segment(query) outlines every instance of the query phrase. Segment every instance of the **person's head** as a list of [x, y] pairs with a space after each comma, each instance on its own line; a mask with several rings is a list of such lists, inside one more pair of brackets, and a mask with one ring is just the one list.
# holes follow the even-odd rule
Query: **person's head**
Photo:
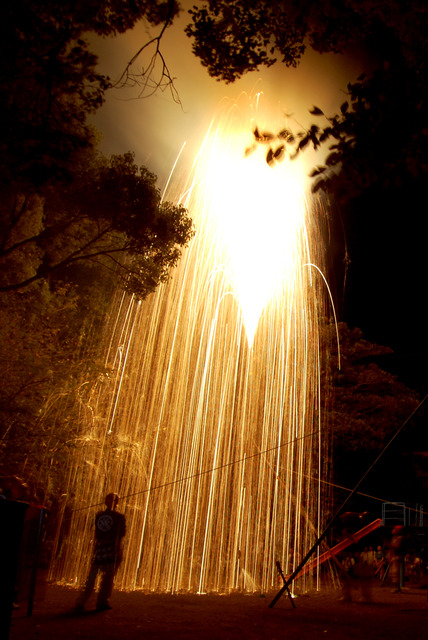
[[119, 496], [117, 494], [113, 493], [109, 493], [106, 497], [105, 499], [105, 503], [108, 509], [113, 510], [115, 509], [117, 505], [119, 500]]

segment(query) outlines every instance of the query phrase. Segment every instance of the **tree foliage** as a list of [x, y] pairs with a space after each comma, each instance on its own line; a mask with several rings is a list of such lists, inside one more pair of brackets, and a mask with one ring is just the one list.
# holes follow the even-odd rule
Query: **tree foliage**
[[[155, 176], [146, 169], [135, 166], [131, 153], [109, 159], [98, 156], [87, 158], [75, 172], [74, 181], [49, 183], [27, 194], [19, 192], [1, 205], [0, 355], [3, 377], [0, 399], [0, 448], [3, 475], [17, 474], [42, 483], [44, 491], [58, 495], [68, 451], [75, 443], [76, 412], [86, 406], [87, 393], [98, 378], [105, 375], [103, 356], [97, 348], [111, 300], [122, 288], [143, 299], [168, 277], [169, 270], [178, 258], [182, 247], [192, 235], [192, 223], [184, 208], [162, 201]], [[61, 405], [61, 420], [55, 414]]]
[[[96, 151], [97, 137], [86, 118], [101, 106], [111, 81], [97, 71], [97, 60], [86, 37], [92, 33], [104, 36], [125, 32], [144, 16], [153, 25], [162, 24], [179, 12], [175, 0], [115, 0], [59, 2], [52, 0], [3, 2], [0, 25], [0, 111], [3, 131], [0, 149], [0, 357], [3, 375], [0, 393], [0, 449], [2, 474], [18, 474], [36, 483], [44, 481], [44, 489], [56, 495], [61, 491], [64, 458], [73, 436], [75, 414], [65, 412], [60, 422], [55, 418], [56, 404], [49, 400], [62, 398], [62, 410], [70, 398], [85, 398], [85, 392], [98, 377], [105, 374], [103, 362], [96, 348], [111, 299], [122, 288], [143, 299], [163, 281], [193, 234], [192, 222], [184, 208], [162, 200], [154, 175], [146, 168], [136, 166], [132, 152], [107, 159]], [[49, 419], [41, 420], [42, 413], [48, 413]]]
[[313, 191], [324, 192], [336, 208], [331, 227], [332, 271], [336, 281], [345, 283], [336, 291], [343, 317], [361, 328], [376, 341], [381, 338], [396, 348], [427, 349], [422, 321], [415, 331], [416, 320], [423, 317], [422, 279], [427, 229], [426, 217], [420, 214], [425, 195], [428, 166], [427, 88], [426, 41], [428, 9], [423, 0], [387, 0], [305, 1], [297, 3], [291, 0], [249, 2], [241, 0], [207, 0], [191, 10], [192, 23], [186, 29], [193, 42], [193, 50], [214, 77], [231, 82], [245, 73], [279, 61], [288, 66], [297, 65], [306, 46], [320, 52], [352, 53], [355, 49], [366, 55], [367, 73], [347, 85], [343, 102], [335, 113], [327, 112], [314, 96], [311, 124], [305, 129], [290, 124], [290, 117], [279, 132], [266, 132], [254, 128], [254, 143], [246, 152], [264, 144], [268, 164], [273, 165], [287, 156], [292, 159], [310, 149], [316, 149], [320, 159], [311, 174]]
[[405, 4], [398, 0], [376, 2], [372, 0], [349, 0], [345, 2], [306, 0], [297, 3], [292, 0], [281, 0], [274, 2], [267, 0], [204, 0], [200, 7], [194, 7], [190, 12], [192, 22], [185, 31], [193, 40], [193, 50], [212, 76], [227, 82], [232, 82], [247, 72], [259, 69], [261, 65], [268, 66], [279, 60], [288, 66], [297, 66], [307, 45], [319, 52], [343, 52], [353, 43], [359, 43], [377, 39], [382, 46], [392, 38], [399, 42], [403, 56], [413, 65], [425, 47], [426, 21], [427, 15], [426, 4], [420, 0], [411, 0]]
[[62, 184], [46, 185], [36, 193], [14, 192], [0, 204], [1, 233], [0, 252], [1, 275], [0, 291], [16, 290], [42, 278], [63, 276], [68, 268], [78, 262], [103, 264], [113, 270], [128, 290], [143, 298], [167, 277], [168, 269], [176, 264], [182, 247], [189, 241], [193, 232], [191, 220], [183, 207], [164, 202], [156, 185], [156, 176], [143, 167], [137, 167], [130, 152], [107, 160], [100, 156], [75, 170], [74, 180]]
[[111, 85], [109, 78], [97, 72], [97, 57], [90, 49], [87, 36], [93, 33], [104, 36], [122, 33], [131, 28], [144, 17], [153, 24], [160, 24], [171, 10], [174, 16], [178, 11], [177, 4], [171, 0], [108, 0], [70, 1], [42, 0], [36, 3], [31, 0], [17, 0], [2, 3], [0, 28], [0, 111], [2, 126], [0, 153], [1, 182], [7, 183], [18, 178], [34, 184], [40, 184], [51, 178], [68, 176], [72, 168], [75, 152], [95, 145], [94, 135], [86, 117], [100, 107], [104, 100], [105, 92]]
[[1, 296], [0, 321], [0, 360], [3, 374], [0, 395], [0, 463], [1, 475], [18, 475], [40, 490], [48, 505], [63, 492], [68, 459], [71, 451], [79, 444], [76, 438], [80, 411], [90, 411], [89, 395], [97, 381], [105, 379], [110, 373], [105, 364], [105, 354], [100, 346], [102, 333], [108, 316], [112, 297], [117, 293], [117, 288], [105, 270], [94, 269], [93, 277], [89, 282], [87, 270], [80, 284], [57, 286], [54, 293], [45, 281], [40, 281], [19, 292], [10, 292]]
[[305, 26], [297, 21], [292, 21], [282, 2], [273, 3], [268, 1], [246, 3], [223, 0], [208, 2], [201, 7], [190, 11], [193, 22], [186, 29], [187, 34], [194, 39], [193, 48], [194, 54], [199, 57], [212, 76], [231, 83], [246, 72], [258, 69], [260, 65], [271, 66], [276, 60], [274, 53], [278, 46], [282, 60], [288, 66], [296, 66], [304, 50]]
[[[382, 358], [392, 355], [392, 350], [388, 347], [375, 344], [365, 339], [361, 330], [356, 328], [349, 328], [344, 322], [338, 325], [340, 341], [340, 370], [338, 366], [338, 359], [333, 356], [331, 364], [333, 373], [332, 386], [333, 399], [330, 420], [333, 436], [333, 456], [336, 483], [352, 489], [419, 405], [420, 400], [417, 394], [400, 381], [398, 377], [385, 370], [381, 365]], [[382, 468], [389, 467], [381, 483], [377, 478], [376, 484], [383, 489], [389, 480], [391, 486], [395, 485], [391, 478], [391, 470], [394, 464], [401, 460], [402, 449], [391, 447], [377, 467]], [[415, 448], [417, 438], [414, 437], [409, 449]], [[377, 492], [371, 477], [372, 491]], [[394, 495], [384, 498], [393, 499]]]
[[428, 133], [425, 127], [425, 108], [424, 91], [406, 67], [392, 69], [389, 65], [384, 68], [375, 70], [368, 78], [364, 73], [356, 82], [347, 85], [347, 100], [343, 102], [337, 114], [327, 115], [316, 105], [309, 111], [319, 124], [313, 124], [306, 130], [293, 131], [288, 127], [275, 134], [261, 134], [256, 127], [254, 134], [255, 143], [267, 145], [266, 162], [272, 166], [287, 154], [293, 160], [309, 146], [316, 150], [323, 147], [325, 154], [323, 162], [311, 170], [310, 177], [315, 178], [311, 190], [316, 193], [319, 189], [334, 194], [337, 201], [348, 202], [370, 188], [408, 188], [428, 172], [428, 159], [426, 152]]
[[0, 48], [0, 112], [2, 116], [3, 134], [0, 149], [0, 264], [1, 268], [0, 291], [10, 291], [47, 277], [61, 277], [76, 262], [97, 262], [114, 269], [128, 288], [143, 298], [165, 279], [168, 268], [175, 264], [181, 247], [187, 243], [192, 233], [190, 220], [182, 207], [161, 202], [155, 176], [146, 169], [136, 167], [131, 154], [115, 157], [108, 161], [95, 153], [96, 135], [87, 122], [87, 116], [101, 106], [110, 80], [97, 72], [97, 58], [91, 51], [86, 36], [92, 33], [104, 36], [125, 32], [143, 17], [153, 24], [160, 24], [178, 14], [178, 4], [172, 0], [77, 2], [46, 0], [36, 4], [28, 0], [5, 3], [2, 12]]
[[344, 452], [357, 453], [363, 448], [371, 452], [379, 452], [396, 430], [417, 405], [419, 401], [416, 393], [408, 388], [394, 375], [382, 369], [377, 362], [379, 358], [393, 353], [390, 348], [372, 343], [365, 339], [361, 330], [356, 328], [351, 329], [344, 323], [339, 323], [340, 348], [341, 352], [341, 368], [337, 369], [334, 378], [334, 389], [335, 399], [332, 426], [336, 434], [336, 448]]
[[255, 2], [209, 0], [191, 11], [192, 23], [186, 31], [193, 40], [193, 50], [214, 77], [231, 82], [245, 73], [272, 64], [278, 59], [288, 66], [297, 66], [307, 45], [320, 52], [345, 52], [350, 45], [357, 44], [373, 56], [374, 73], [365, 75], [347, 86], [347, 97], [336, 114], [325, 114], [318, 105], [309, 111], [317, 120], [307, 130], [293, 131], [288, 127], [275, 134], [262, 134], [255, 128], [254, 136], [256, 144], [267, 144], [266, 161], [272, 165], [288, 154], [292, 159], [308, 147], [328, 149], [324, 162], [313, 169], [314, 191], [321, 189], [344, 201], [349, 200], [375, 184], [385, 188], [407, 186], [428, 172], [426, 112], [426, 39], [428, 10], [422, 0], [415, 0], [404, 4], [398, 0], [390, 2], [358, 1], [339, 2], [307, 0], [298, 4], [288, 0], [272, 3], [267, 1]]

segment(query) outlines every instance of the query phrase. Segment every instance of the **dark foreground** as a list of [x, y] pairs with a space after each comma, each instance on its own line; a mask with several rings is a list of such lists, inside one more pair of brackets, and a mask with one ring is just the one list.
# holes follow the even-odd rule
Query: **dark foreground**
[[372, 590], [373, 600], [371, 604], [361, 602], [359, 592], [354, 592], [356, 603], [343, 603], [339, 601], [342, 592], [332, 589], [295, 598], [295, 610], [285, 594], [272, 609], [268, 606], [276, 592], [265, 597], [236, 594], [228, 596], [148, 594], [137, 592], [114, 592], [111, 600], [112, 610], [99, 613], [92, 610], [93, 601], [89, 602], [88, 610], [82, 614], [76, 614], [72, 611], [76, 598], [76, 590], [66, 587], [48, 586], [41, 601], [35, 601], [32, 617], [26, 617], [26, 605], [14, 611], [9, 640], [69, 640], [98, 638], [103, 640], [148, 638], [152, 640], [171, 640], [198, 639], [203, 640], [252, 639], [275, 640], [316, 640], [320, 638], [332, 640], [372, 639], [428, 640], [428, 606], [426, 589], [408, 588], [399, 594], [391, 593], [390, 588], [376, 585]]

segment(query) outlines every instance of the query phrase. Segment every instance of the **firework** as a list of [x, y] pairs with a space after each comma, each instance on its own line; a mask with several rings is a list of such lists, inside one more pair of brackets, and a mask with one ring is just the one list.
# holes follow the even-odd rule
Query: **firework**
[[321, 377], [325, 354], [321, 330], [326, 316], [326, 287], [323, 280], [322, 211], [319, 205], [308, 206], [304, 194], [302, 167], [287, 160], [273, 168], [266, 164], [263, 153], [244, 154], [257, 115], [253, 103], [225, 105], [215, 117], [185, 184], [171, 177], [167, 198], [185, 204], [193, 218], [197, 233], [168, 282], [142, 303], [128, 296], [118, 297], [105, 333], [105, 364], [112, 374], [99, 381], [80, 413], [79, 444], [70, 458], [68, 495], [74, 494], [70, 544], [64, 540], [52, 576], [76, 583], [86, 575], [94, 511], [90, 506], [102, 502], [105, 493], [113, 490], [123, 497], [120, 504], [127, 518], [127, 534], [123, 561], [117, 579], [118, 587], [176, 592], [266, 591], [278, 584], [275, 563], [278, 559], [286, 574], [292, 571], [316, 537], [321, 523], [324, 495], [321, 482], [328, 464]]

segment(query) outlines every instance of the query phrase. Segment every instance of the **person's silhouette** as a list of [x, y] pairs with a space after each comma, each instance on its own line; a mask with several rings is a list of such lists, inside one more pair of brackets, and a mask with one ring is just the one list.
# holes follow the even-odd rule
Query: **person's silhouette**
[[76, 604], [76, 611], [82, 611], [94, 588], [98, 572], [102, 573], [100, 589], [97, 598], [97, 611], [112, 609], [109, 600], [112, 592], [114, 577], [122, 559], [122, 548], [121, 543], [126, 531], [126, 523], [124, 515], [116, 511], [119, 498], [115, 493], [109, 493], [105, 499], [106, 509], [97, 513], [95, 519], [95, 543], [94, 556], [85, 586], [80, 594]]

